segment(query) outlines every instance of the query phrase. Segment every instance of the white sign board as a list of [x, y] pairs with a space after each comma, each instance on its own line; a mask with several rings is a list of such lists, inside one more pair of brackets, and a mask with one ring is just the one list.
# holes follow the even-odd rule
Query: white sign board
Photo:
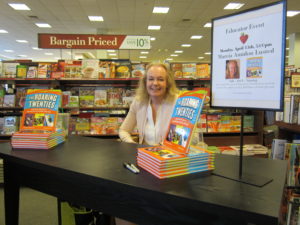
[[257, 8], [237, 14], [213, 19], [212, 56], [212, 86], [211, 107], [222, 107], [249, 108], [278, 110], [282, 109], [283, 102], [283, 95], [285, 44], [285, 25], [286, 7], [285, 2], [277, 2], [277, 3]]
[[149, 49], [151, 48], [150, 43], [150, 36], [128, 36], [130, 35], [126, 36], [119, 49]]

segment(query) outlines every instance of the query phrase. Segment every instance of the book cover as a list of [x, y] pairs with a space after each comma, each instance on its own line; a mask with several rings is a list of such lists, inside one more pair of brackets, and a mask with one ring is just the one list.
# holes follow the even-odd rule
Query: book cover
[[115, 67], [116, 74], [115, 78], [129, 78], [131, 74], [131, 65], [130, 61], [126, 61], [128, 60], [124, 61], [121, 61], [116, 63], [116, 69]]
[[19, 124], [19, 117], [15, 116], [5, 116], [4, 119], [3, 134], [10, 135], [16, 132], [17, 130], [18, 132]]
[[108, 101], [107, 100], [107, 89], [105, 88], [96, 88], [95, 90], [95, 94], [94, 103], [95, 107], [99, 107], [106, 106]]
[[133, 64], [132, 67], [131, 76], [134, 78], [139, 78], [145, 75], [145, 72], [146, 68], [145, 64], [141, 64], [143, 63], [139, 64]]
[[183, 63], [172, 63], [171, 66], [171, 70], [174, 75], [175, 78], [181, 78], [183, 77], [182, 64]]
[[33, 89], [28, 89], [26, 97], [24, 109], [21, 121], [20, 130], [34, 130], [55, 131], [56, 127], [58, 111], [61, 99], [61, 90]]
[[64, 67], [65, 63], [64, 60], [60, 60], [56, 63], [52, 63], [51, 66], [51, 78], [55, 79], [59, 79], [63, 77], [64, 77]]
[[247, 59], [247, 66], [246, 77], [249, 78], [261, 78], [262, 76], [263, 61], [263, 57], [252, 57]]
[[5, 94], [5, 90], [1, 85], [0, 88], [0, 107], [3, 107], [4, 98]]
[[37, 66], [29, 66], [27, 72], [27, 76], [25, 77], [30, 78], [37, 78]]
[[196, 76], [196, 64], [194, 63], [186, 63], [182, 64], [182, 70], [183, 78], [195, 78]]
[[39, 63], [38, 65], [37, 78], [50, 78], [51, 76], [51, 63]]
[[93, 88], [80, 88], [79, 93], [79, 103], [80, 107], [86, 108], [87, 107], [94, 107], [94, 103], [95, 89]]
[[97, 59], [83, 59], [82, 62], [82, 78], [85, 79], [98, 79], [99, 77], [99, 60]]
[[8, 63], [3, 63], [3, 77], [8, 78], [15, 78], [16, 76], [17, 69], [17, 65], [19, 65], [19, 63], [14, 63], [6, 62]]
[[281, 159], [281, 160], [285, 159], [285, 145], [287, 142], [287, 140], [283, 139], [273, 139], [272, 143], [271, 158], [274, 159]]
[[210, 78], [210, 65], [208, 64], [197, 64], [196, 67], [196, 78]]
[[168, 148], [173, 149], [179, 152], [186, 153], [188, 152], [191, 139], [194, 129], [195, 128], [199, 117], [202, 111], [202, 109], [205, 99], [206, 91], [202, 90], [198, 90], [196, 91], [190, 91], [182, 93], [178, 98], [174, 107], [172, 116], [170, 122], [168, 131], [165, 139], [163, 145], [167, 146]]
[[82, 61], [80, 60], [65, 60], [64, 65], [64, 79], [81, 79], [82, 77], [81, 70], [82, 72]]
[[26, 78], [27, 74], [27, 72], [28, 66], [26, 65], [17, 65], [16, 70], [17, 70], [16, 73], [16, 77], [19, 78]]
[[79, 107], [79, 96], [70, 96], [69, 100], [68, 107], [72, 107], [77, 108]]
[[16, 102], [15, 106], [18, 107], [24, 107], [25, 103], [26, 95], [27, 92], [27, 88], [17, 88], [16, 91]]
[[4, 95], [3, 107], [15, 107], [16, 97], [16, 95]]

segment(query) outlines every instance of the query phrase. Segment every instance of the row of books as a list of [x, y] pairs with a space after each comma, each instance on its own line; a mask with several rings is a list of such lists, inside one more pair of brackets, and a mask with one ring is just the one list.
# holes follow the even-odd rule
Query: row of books
[[119, 117], [103, 117], [93, 116], [89, 118], [71, 117], [69, 123], [69, 134], [75, 134], [94, 135], [118, 135], [119, 129], [124, 119], [125, 118]]
[[278, 121], [282, 121], [286, 123], [296, 124], [300, 124], [300, 112], [299, 108], [300, 104], [300, 94], [290, 94], [292, 95], [285, 96], [284, 99], [284, 108], [283, 112], [276, 112], [275, 116], [275, 120]]
[[210, 66], [209, 64], [189, 63], [171, 63], [171, 70], [175, 77], [176, 78], [181, 78], [200, 79], [205, 79], [205, 78], [209, 79], [210, 77]]
[[[62, 79], [60, 78], [69, 79], [92, 79], [115, 78], [139, 78], [145, 74], [146, 67], [146, 63], [133, 64], [128, 60], [112, 60], [85, 59], [81, 60], [60, 60], [56, 63], [40, 62], [0, 62], [0, 77], [7, 78], [49, 78]], [[171, 70], [175, 77], [180, 78], [189, 78], [193, 79], [202, 78], [210, 78], [210, 64], [188, 63], [171, 63]]]
[[[264, 146], [259, 144], [245, 144], [247, 145], [243, 145], [243, 154], [244, 156], [263, 155], [268, 155], [269, 152], [267, 147]], [[240, 146], [208, 146], [208, 150], [212, 151], [216, 153], [222, 154], [235, 155], [239, 156], [240, 154]]]
[[[84, 107], [82, 108], [91, 107], [107, 107], [112, 106], [128, 107], [134, 99], [135, 93], [134, 89], [116, 88], [108, 87], [86, 88], [79, 88], [78, 86], [77, 90], [73, 90], [67, 91], [62, 92], [62, 107]], [[23, 107], [25, 101], [27, 88], [16, 88], [16, 94], [5, 94], [4, 89], [0, 89], [0, 107]]]
[[[223, 114], [202, 114], [201, 116], [200, 114], [200, 119], [197, 124], [197, 128], [198, 132], [208, 133], [221, 132], [240, 132], [241, 126], [241, 116], [237, 115]], [[245, 115], [244, 118], [244, 132], [253, 132], [254, 130], [254, 115]]]

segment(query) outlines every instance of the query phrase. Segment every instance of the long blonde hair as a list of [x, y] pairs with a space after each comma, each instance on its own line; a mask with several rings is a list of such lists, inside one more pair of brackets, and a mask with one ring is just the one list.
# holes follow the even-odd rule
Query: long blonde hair
[[145, 75], [140, 78], [137, 90], [136, 91], [136, 97], [139, 101], [144, 102], [148, 102], [149, 98], [149, 96], [146, 85], [147, 80], [147, 76], [149, 69], [155, 66], [157, 67], [161, 67], [166, 71], [167, 75], [167, 84], [166, 93], [165, 97], [164, 97], [166, 101], [172, 101], [176, 98], [179, 91], [178, 91], [175, 80], [173, 75], [165, 64], [159, 63], [150, 63], [146, 68]]

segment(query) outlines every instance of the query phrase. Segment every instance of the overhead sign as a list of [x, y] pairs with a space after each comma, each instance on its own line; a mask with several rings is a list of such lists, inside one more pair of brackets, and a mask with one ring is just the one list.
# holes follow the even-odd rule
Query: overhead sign
[[47, 34], [43, 33], [38, 35], [38, 48], [57, 49], [150, 49], [150, 36], [141, 36], [119, 35], [104, 35], [82, 34]]

